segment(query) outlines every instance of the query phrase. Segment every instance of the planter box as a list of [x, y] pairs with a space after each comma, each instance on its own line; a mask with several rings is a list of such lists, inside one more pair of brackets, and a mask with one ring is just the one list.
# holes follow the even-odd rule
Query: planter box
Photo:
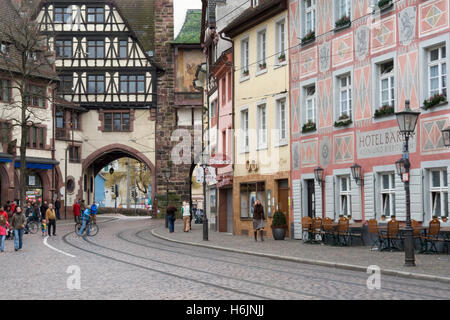
[[306, 133], [316, 131], [317, 129], [316, 124], [314, 123], [308, 123], [304, 125], [303, 125], [302, 129], [302, 133]]
[[[392, 0], [388, 2], [381, 6], [381, 8], [377, 3], [377, 6], [380, 10], [382, 12], [387, 10], [393, 7], [394, 4]], [[381, 2], [380, 0], [379, 2]]]
[[348, 118], [350, 119], [344, 119], [336, 121], [334, 124], [335, 127], [345, 127], [351, 124], [352, 124], [352, 119]]
[[441, 102], [437, 104], [427, 107], [423, 106], [422, 108], [425, 110], [427, 110], [441, 106], [448, 104], [448, 101], [444, 101], [446, 102]]

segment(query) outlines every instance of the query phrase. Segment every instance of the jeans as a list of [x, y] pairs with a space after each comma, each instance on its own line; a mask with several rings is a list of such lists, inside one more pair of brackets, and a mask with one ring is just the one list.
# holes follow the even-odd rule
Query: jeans
[[56, 233], [56, 220], [49, 220], [48, 223], [48, 235], [51, 235], [52, 225], [53, 227], [53, 231], [52, 235], [55, 235]]
[[[78, 235], [82, 236], [81, 235], [83, 234], [84, 230], [85, 229], [87, 224], [87, 220], [83, 219], [82, 225], [79, 231]], [[90, 229], [88, 227], [87, 229], [87, 235], [89, 235], [89, 233]]]
[[4, 246], [6, 235], [2, 236], [0, 236], [0, 252], [4, 252]]
[[170, 232], [174, 232], [174, 222], [175, 220], [170, 217], [168, 217], [168, 224], [169, 230]]
[[14, 245], [16, 250], [18, 249], [22, 249], [23, 243], [23, 239], [24, 229], [14, 229]]
[[58, 208], [55, 209], [56, 216], [59, 221], [60, 218], [60, 209]]

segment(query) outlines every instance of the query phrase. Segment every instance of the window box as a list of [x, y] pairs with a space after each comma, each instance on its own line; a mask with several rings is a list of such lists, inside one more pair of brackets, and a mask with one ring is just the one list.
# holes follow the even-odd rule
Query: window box
[[265, 62], [261, 64], [259, 64], [259, 69], [262, 70], [266, 69], [267, 66]]
[[393, 5], [393, 1], [391, 0], [380, 0], [379, 2], [378, 0], [377, 7], [381, 10], [379, 11], [384, 11], [392, 7]]
[[334, 126], [337, 127], [344, 127], [350, 125], [352, 123], [352, 119], [346, 114], [344, 114], [339, 117], [338, 121], [335, 121]]
[[340, 18], [340, 19], [336, 21], [335, 26], [335, 31], [338, 31], [346, 28], [350, 26], [351, 25], [351, 21], [349, 16], [344, 16]]
[[311, 121], [309, 121], [303, 125], [302, 129], [302, 133], [305, 133], [315, 131], [317, 130], [316, 125], [317, 124]]
[[301, 44], [304, 45], [311, 43], [315, 41], [315, 31], [311, 31], [311, 32], [304, 36], [301, 41]]
[[284, 53], [283, 53], [278, 57], [278, 61], [280, 62], [284, 62], [286, 59], [286, 57]]
[[378, 118], [388, 116], [394, 114], [395, 111], [393, 106], [387, 105], [385, 105], [375, 111], [374, 118]]
[[244, 78], [245, 77], [249, 76], [249, 70], [244, 70], [242, 74]]
[[435, 94], [435, 95], [424, 101], [423, 104], [424, 104], [423, 109], [427, 110], [430, 108], [443, 105], [447, 103], [448, 102], [447, 99], [446, 95], [442, 94]]

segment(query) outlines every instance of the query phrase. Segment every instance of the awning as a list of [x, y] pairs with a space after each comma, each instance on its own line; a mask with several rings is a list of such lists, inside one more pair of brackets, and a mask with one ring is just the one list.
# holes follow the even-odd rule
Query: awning
[[[26, 157], [26, 168], [31, 169], [35, 169], [50, 170], [52, 169], [54, 165], [58, 165], [60, 163], [57, 161], [52, 159], [35, 157]], [[20, 168], [20, 157], [19, 160], [16, 156], [15, 162], [14, 164], [15, 168]]]
[[5, 153], [0, 153], [0, 162], [12, 162], [12, 161], [14, 157], [12, 155]]

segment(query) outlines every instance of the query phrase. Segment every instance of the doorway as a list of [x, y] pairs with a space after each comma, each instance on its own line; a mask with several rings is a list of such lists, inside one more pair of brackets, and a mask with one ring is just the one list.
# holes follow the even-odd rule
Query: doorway
[[312, 218], [316, 217], [315, 216], [315, 188], [314, 179], [309, 179], [311, 180], [305, 180], [307, 188], [307, 215]]
[[288, 216], [289, 212], [289, 199], [288, 201], [289, 195], [289, 183], [287, 179], [283, 180], [278, 180], [278, 210], [282, 212], [287, 216]]

